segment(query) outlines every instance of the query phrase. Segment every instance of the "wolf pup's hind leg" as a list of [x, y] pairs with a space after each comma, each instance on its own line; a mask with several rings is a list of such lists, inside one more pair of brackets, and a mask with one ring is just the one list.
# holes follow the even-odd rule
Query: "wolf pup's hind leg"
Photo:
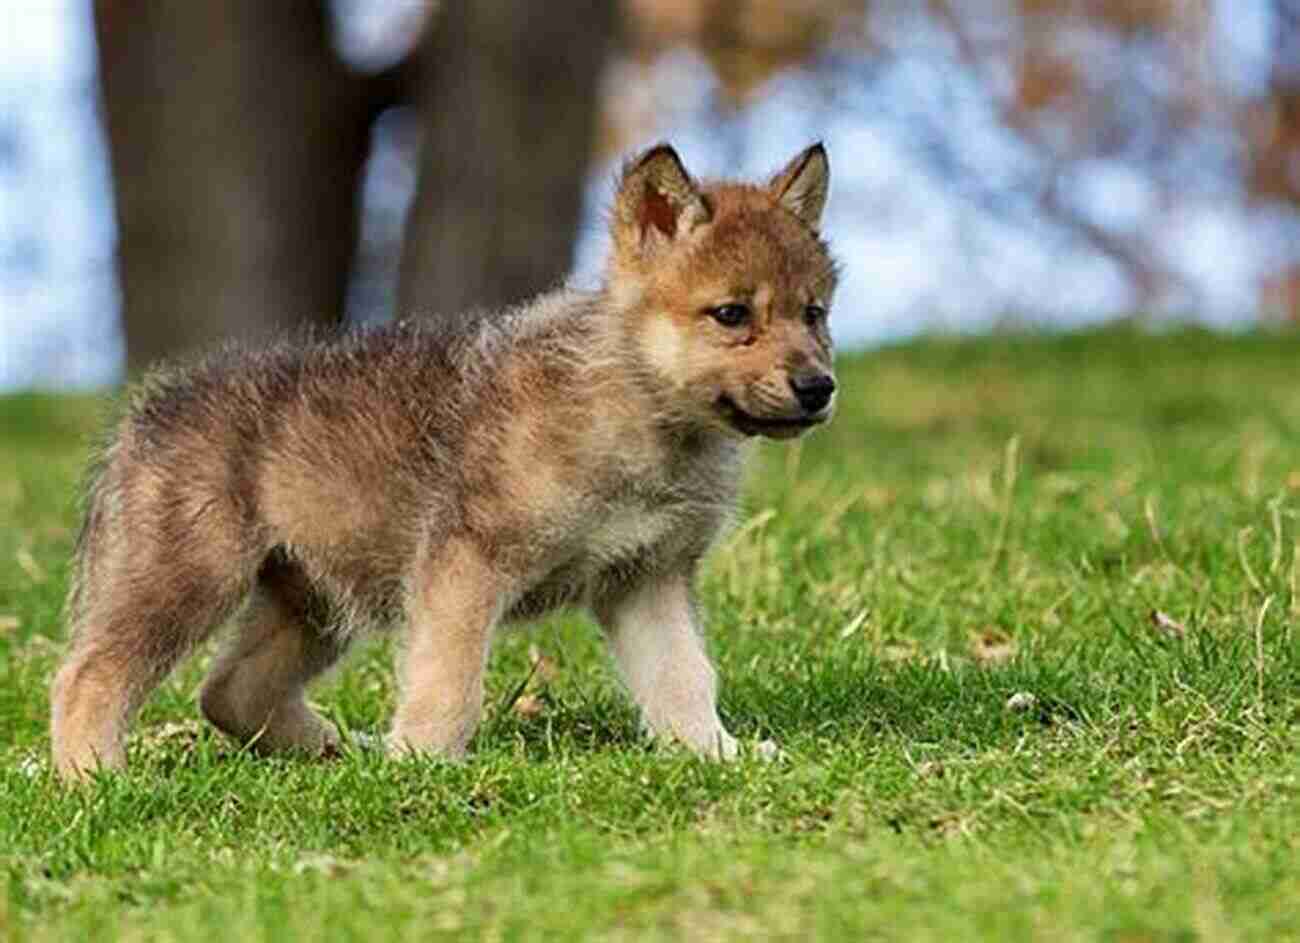
[[132, 443], [119, 440], [109, 464], [92, 487], [86, 523], [78, 543], [73, 586], [69, 599], [70, 647], [51, 690], [52, 749], [55, 767], [64, 778], [80, 777], [98, 768], [114, 769], [124, 763], [123, 740], [131, 715], [180, 660], [235, 612], [251, 586], [259, 551], [246, 540], [240, 509], [180, 456], [141, 455]]
[[124, 764], [123, 737], [131, 715], [185, 654], [217, 628], [238, 604], [243, 594], [241, 586], [186, 569], [171, 559], [169, 579], [160, 583], [143, 578], [143, 573], [109, 573], [100, 578], [75, 621], [73, 644], [55, 679], [51, 695], [53, 756], [57, 771], [66, 778], [79, 777], [97, 768], [114, 769]]
[[294, 563], [274, 561], [264, 566], [246, 610], [241, 614], [235, 635], [217, 659], [203, 687], [199, 703], [206, 718], [225, 733], [264, 752], [294, 750], [311, 753], [326, 753], [338, 746], [337, 728], [314, 712], [305, 701], [306, 684], [333, 665], [347, 648], [347, 636], [331, 631], [316, 609], [305, 575]]

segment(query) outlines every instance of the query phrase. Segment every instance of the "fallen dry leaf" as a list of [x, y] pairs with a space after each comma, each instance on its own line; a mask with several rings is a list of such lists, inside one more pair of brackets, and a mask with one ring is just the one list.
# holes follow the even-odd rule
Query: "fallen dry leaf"
[[543, 712], [545, 705], [541, 696], [534, 694], [523, 694], [514, 701], [513, 709], [520, 717], [531, 717], [536, 716]]
[[154, 747], [179, 740], [187, 745], [192, 745], [198, 742], [203, 732], [203, 724], [195, 719], [176, 722], [169, 722], [143, 731], [139, 738], [144, 745]]
[[1150, 614], [1150, 620], [1154, 628], [1168, 637], [1181, 640], [1187, 634], [1187, 626], [1159, 610], [1152, 610]]
[[882, 645], [879, 655], [880, 660], [886, 662], [903, 662], [918, 659], [920, 654], [914, 646], [905, 644], [891, 644]]
[[929, 820], [928, 825], [932, 832], [943, 837], [952, 837], [967, 834], [969, 830], [967, 823], [959, 813], [953, 812], [934, 816]]
[[1010, 660], [1017, 654], [1018, 646], [1014, 640], [996, 628], [988, 627], [972, 635], [970, 641], [970, 649], [972, 656], [977, 663], [987, 666], [1001, 664]]
[[919, 778], [940, 778], [944, 776], [946, 771], [944, 764], [939, 761], [925, 761], [916, 766], [915, 771]]
[[1010, 696], [1004, 705], [1006, 709], [1013, 712], [1024, 712], [1029, 710], [1036, 706], [1038, 702], [1036, 696], [1029, 692], [1017, 692]]
[[862, 491], [860, 498], [867, 507], [872, 510], [881, 510], [893, 504], [897, 498], [897, 492], [893, 489], [875, 485], [870, 485]]
[[528, 654], [530, 663], [533, 667], [532, 673], [534, 678], [544, 683], [554, 681], [558, 671], [558, 663], [552, 658], [542, 653], [536, 645], [530, 645]]

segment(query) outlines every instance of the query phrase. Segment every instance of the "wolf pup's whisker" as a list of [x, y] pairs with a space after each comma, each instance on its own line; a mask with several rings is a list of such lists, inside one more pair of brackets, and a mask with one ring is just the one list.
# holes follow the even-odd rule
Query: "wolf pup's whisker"
[[388, 748], [461, 758], [480, 721], [485, 663], [495, 628], [575, 604], [594, 612], [649, 730], [712, 757], [733, 758], [738, 746], [717, 717], [714, 672], [701, 641], [694, 573], [735, 507], [747, 439], [795, 437], [830, 418], [836, 394], [827, 321], [837, 270], [818, 231], [829, 185], [826, 152], [815, 144], [766, 183], [698, 182], [670, 147], [661, 144], [625, 166], [611, 216], [613, 252], [598, 291], [559, 290], [503, 312], [391, 326], [250, 351], [228, 348], [194, 364], [157, 371], [134, 390], [92, 474], [68, 602], [71, 643], [52, 690], [53, 759], [64, 778], [122, 765], [128, 718], [181, 658], [228, 620], [234, 629], [201, 688], [200, 710], [217, 727], [254, 750], [336, 754], [340, 732], [306, 704], [305, 690], [366, 627], [399, 624], [405, 634], [400, 697]]

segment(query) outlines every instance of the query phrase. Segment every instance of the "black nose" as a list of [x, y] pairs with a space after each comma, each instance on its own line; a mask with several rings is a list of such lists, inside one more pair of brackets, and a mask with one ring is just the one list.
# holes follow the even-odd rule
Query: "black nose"
[[807, 413], [814, 414], [823, 410], [830, 401], [836, 387], [835, 381], [829, 374], [818, 374], [790, 377], [791, 386], [801, 406]]

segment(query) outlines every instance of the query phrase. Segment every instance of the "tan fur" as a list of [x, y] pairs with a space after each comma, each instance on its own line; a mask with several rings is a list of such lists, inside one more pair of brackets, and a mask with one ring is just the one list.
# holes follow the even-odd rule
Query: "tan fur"
[[204, 716], [233, 737], [262, 750], [331, 751], [338, 731], [308, 708], [303, 692], [366, 627], [405, 624], [402, 690], [389, 748], [462, 756], [481, 716], [483, 668], [495, 628], [572, 604], [595, 611], [648, 728], [710, 756], [731, 757], [737, 746], [717, 717], [714, 673], [701, 642], [691, 587], [694, 571], [735, 505], [748, 436], [793, 437], [831, 416], [831, 350], [824, 317], [835, 287], [835, 268], [817, 231], [826, 192], [827, 163], [820, 145], [803, 152], [766, 185], [694, 182], [671, 149], [660, 145], [627, 166], [612, 211], [614, 250], [604, 286], [595, 292], [556, 291], [507, 312], [446, 318], [246, 351], [226, 349], [197, 364], [158, 372], [138, 387], [92, 475], [68, 607], [73, 642], [51, 690], [55, 765], [65, 777], [122, 765], [129, 716], [180, 658], [229, 619], [237, 623], [199, 695]]

